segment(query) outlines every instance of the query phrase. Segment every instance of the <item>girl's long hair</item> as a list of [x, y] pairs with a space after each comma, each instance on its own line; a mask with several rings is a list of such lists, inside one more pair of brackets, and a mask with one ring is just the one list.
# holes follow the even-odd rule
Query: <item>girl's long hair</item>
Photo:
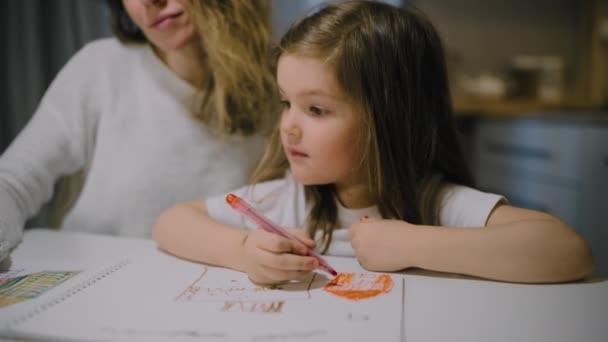
[[[439, 191], [447, 181], [472, 186], [472, 179], [460, 147], [454, 124], [443, 50], [439, 37], [432, 25], [422, 14], [411, 8], [400, 9], [380, 2], [364, 1], [351, 1], [338, 4], [330, 4], [294, 24], [281, 40], [277, 55], [286, 54], [317, 58], [331, 67], [343, 92], [361, 113], [358, 144], [361, 171], [367, 178], [370, 191], [382, 217], [401, 220], [414, 224], [438, 225]], [[333, 185], [306, 186], [307, 201], [312, 206], [308, 222], [308, 231], [313, 238], [318, 231], [322, 231], [324, 251], [328, 248], [333, 228], [338, 220]], [[273, 132], [271, 144], [254, 175], [254, 181], [262, 181], [282, 176], [289, 165], [281, 148], [279, 131]]]
[[[215, 132], [229, 135], [233, 134], [246, 135], [257, 133], [266, 133], [275, 119], [278, 112], [278, 104], [276, 86], [273, 74], [271, 57], [273, 38], [270, 0], [193, 0], [188, 9], [191, 17], [197, 29], [199, 39], [203, 52], [200, 63], [204, 76], [198, 87], [200, 97], [193, 109], [193, 116]], [[116, 36], [125, 43], [140, 43], [148, 41], [125, 11], [122, 0], [108, 0], [112, 13], [112, 25]]]

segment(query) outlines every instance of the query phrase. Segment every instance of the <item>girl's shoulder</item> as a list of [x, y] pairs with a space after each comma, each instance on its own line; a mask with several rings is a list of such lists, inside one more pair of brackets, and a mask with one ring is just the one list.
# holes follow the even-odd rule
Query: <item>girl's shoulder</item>
[[438, 205], [439, 225], [443, 226], [460, 227], [484, 227], [491, 212], [497, 205], [507, 201], [502, 195], [481, 191], [474, 188], [458, 184], [450, 183], [445, 183], [440, 190], [437, 201]]
[[288, 171], [283, 178], [276, 179], [249, 185], [243, 187], [238, 195], [244, 198], [257, 207], [261, 209], [275, 207], [281, 204], [292, 202], [297, 199], [298, 195], [303, 194], [303, 186], [295, 181], [295, 180]]
[[[291, 175], [288, 173], [282, 178], [245, 186], [231, 192], [243, 199], [273, 221], [282, 226], [294, 227], [299, 226], [303, 223], [306, 216], [306, 211], [304, 191], [304, 187], [295, 181]], [[221, 222], [239, 227], [256, 228], [254, 224], [243, 219], [241, 215], [237, 213], [227, 205], [225, 200], [226, 194], [209, 198], [205, 201], [209, 216]]]

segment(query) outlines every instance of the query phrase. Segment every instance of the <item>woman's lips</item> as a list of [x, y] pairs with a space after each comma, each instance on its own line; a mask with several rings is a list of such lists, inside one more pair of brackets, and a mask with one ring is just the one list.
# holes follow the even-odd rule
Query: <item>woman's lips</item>
[[179, 13], [175, 13], [161, 16], [161, 17], [154, 22], [151, 26], [151, 27], [162, 30], [172, 25], [175, 20], [183, 14], [183, 12], [177, 12]]

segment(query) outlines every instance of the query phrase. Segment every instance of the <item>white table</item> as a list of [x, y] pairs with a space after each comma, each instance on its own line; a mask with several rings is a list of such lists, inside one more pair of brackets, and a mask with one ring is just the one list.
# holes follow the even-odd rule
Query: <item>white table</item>
[[[402, 329], [403, 341], [419, 341], [427, 342], [438, 341], [498, 341], [513, 342], [517, 341], [578, 342], [608, 342], [608, 281], [600, 279], [568, 284], [542, 285], [530, 285], [495, 282], [423, 271], [410, 271], [397, 275], [404, 286], [404, 303], [394, 303], [399, 306], [405, 321]], [[109, 255], [114, 258], [134, 252], [134, 247], [144, 250], [156, 249], [154, 241], [143, 241], [113, 237], [92, 236], [85, 234], [39, 230], [26, 232], [23, 243], [12, 254], [13, 267], [22, 265], [24, 260], [40, 260], [64, 257], [68, 259], [78, 258], [86, 262], [107, 259]], [[49, 236], [49, 246], [40, 246], [41, 237]], [[79, 241], [85, 242], [95, 238], [95, 244], [74, 242]], [[378, 341], [385, 341], [382, 336], [378, 336]], [[57, 235], [66, 239], [56, 239]], [[28, 237], [37, 234], [35, 239]], [[37, 240], [34, 247], [32, 240]]]

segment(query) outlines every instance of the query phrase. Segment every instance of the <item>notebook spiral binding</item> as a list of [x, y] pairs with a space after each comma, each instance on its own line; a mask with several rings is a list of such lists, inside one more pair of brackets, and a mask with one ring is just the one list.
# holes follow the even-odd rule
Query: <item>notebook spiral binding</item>
[[18, 317], [15, 318], [8, 323], [8, 327], [15, 326], [21, 324], [65, 301], [74, 295], [75, 295], [98, 282], [128, 265], [131, 260], [123, 260], [107, 268], [60, 294], [56, 297], [46, 302], [41, 304], [28, 312], [24, 313]]

